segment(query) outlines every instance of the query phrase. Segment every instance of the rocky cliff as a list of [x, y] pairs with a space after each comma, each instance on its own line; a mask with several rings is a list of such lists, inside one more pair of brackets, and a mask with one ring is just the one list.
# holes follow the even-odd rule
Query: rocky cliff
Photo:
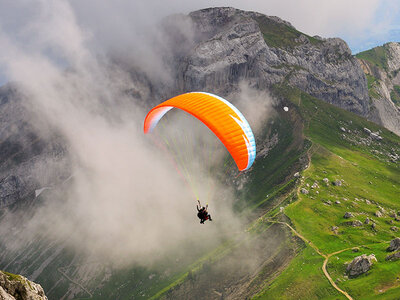
[[182, 91], [203, 90], [213, 91], [218, 94], [226, 95], [238, 89], [238, 82], [246, 80], [250, 85], [259, 89], [267, 89], [275, 85], [285, 83], [298, 88], [312, 95], [335, 105], [364, 116], [369, 115], [369, 100], [367, 82], [357, 59], [352, 56], [350, 50], [344, 41], [337, 38], [323, 39], [319, 37], [311, 37], [296, 30], [291, 24], [276, 17], [270, 17], [258, 13], [241, 11], [233, 8], [211, 8], [194, 12], [189, 15], [192, 21], [196, 39], [193, 48], [179, 60], [179, 81], [178, 86]]
[[47, 298], [42, 287], [38, 284], [35, 283], [20, 275], [16, 275], [0, 271], [0, 300], [47, 300]]
[[382, 125], [400, 136], [400, 72], [400, 43], [388, 43], [384, 45], [358, 54], [357, 55], [363, 70], [368, 80], [368, 85], [370, 100], [370, 104], [372, 108], [368, 116], [368, 118], [377, 123]]

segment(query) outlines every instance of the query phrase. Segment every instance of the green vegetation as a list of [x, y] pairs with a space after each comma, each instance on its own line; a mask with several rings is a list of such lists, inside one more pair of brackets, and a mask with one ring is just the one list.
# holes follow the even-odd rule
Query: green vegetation
[[253, 298], [258, 300], [265, 299], [342, 299], [334, 288], [329, 283], [324, 276], [321, 267], [323, 263], [323, 258], [316, 253], [313, 249], [307, 246], [304, 250], [299, 253], [297, 257], [293, 259], [289, 266], [271, 283], [263, 290], [263, 292]]
[[387, 51], [385, 47], [385, 45], [381, 46], [379, 46], [363, 52], [361, 52], [357, 54], [356, 55], [357, 58], [365, 60], [380, 68], [386, 71], [388, 67], [387, 62]]
[[268, 46], [272, 47], [276, 47], [288, 49], [289, 48], [293, 48], [302, 42], [296, 41], [301, 35], [305, 36], [312, 44], [317, 45], [323, 43], [320, 40], [310, 36], [304, 34], [294, 28], [289, 26], [285, 24], [276, 22], [265, 16], [260, 16], [256, 18], [257, 22], [263, 35], [264, 39]]
[[[392, 228], [400, 228], [400, 223], [395, 216], [400, 207], [398, 196], [400, 189], [400, 164], [389, 159], [388, 155], [393, 152], [400, 153], [400, 138], [392, 133], [362, 118], [321, 101], [290, 87], [276, 87], [276, 94], [290, 100], [302, 116], [305, 124], [304, 134], [312, 141], [313, 145], [310, 149], [311, 163], [309, 168], [303, 172], [301, 186], [309, 190], [309, 194], [298, 194], [298, 200], [288, 205], [284, 210], [298, 232], [319, 249], [325, 255], [341, 250], [358, 246], [360, 250], [357, 254], [350, 250], [331, 257], [327, 268], [338, 285], [356, 299], [397, 299], [400, 291], [398, 275], [400, 271], [399, 263], [385, 261], [388, 242], [398, 235]], [[323, 258], [314, 250], [309, 247], [296, 257], [285, 271], [256, 297], [263, 299], [336, 299], [343, 296], [337, 291], [330, 289], [330, 284], [321, 271]], [[368, 274], [352, 279], [346, 277], [344, 263], [363, 253], [368, 254], [374, 253], [378, 260]], [[369, 138], [369, 134], [364, 131], [364, 126], [372, 131], [379, 131], [384, 140], [378, 141]], [[348, 219], [343, 218], [345, 212], [351, 212], [354, 216]], [[313, 270], [310, 261], [314, 259], [319, 259]], [[331, 183], [341, 179], [342, 186], [336, 186]], [[375, 216], [377, 211], [383, 214], [379, 217]], [[365, 223], [366, 217], [370, 219], [369, 225]], [[345, 128], [346, 132], [341, 131], [340, 127]], [[357, 220], [362, 223], [352, 223]], [[371, 227], [374, 222], [376, 227]]]
[[399, 106], [400, 106], [400, 86], [396, 85], [394, 85], [393, 90], [392, 90], [390, 95], [393, 102], [394, 103]]
[[3, 273], [7, 276], [8, 280], [13, 281], [21, 281], [22, 279], [23, 278], [19, 275], [14, 274], [7, 272], [3, 271]]
[[[398, 262], [392, 261], [386, 261], [385, 259], [388, 254], [386, 250], [388, 243], [377, 243], [377, 244], [359, 247], [359, 252], [354, 252], [350, 250], [341, 253], [330, 258], [328, 265], [328, 269], [332, 276], [333, 280], [340, 282], [340, 285], [345, 289], [356, 299], [399, 299], [400, 286], [399, 275], [399, 266]], [[362, 253], [368, 254], [374, 253], [377, 259], [377, 263], [374, 263], [370, 271], [356, 278], [348, 279], [346, 275], [345, 276], [346, 267], [345, 263], [349, 262]]]
[[379, 99], [380, 97], [379, 93], [376, 90], [376, 86], [378, 83], [378, 81], [374, 76], [367, 74], [366, 75], [368, 86], [368, 88], [369, 96], [376, 99]]

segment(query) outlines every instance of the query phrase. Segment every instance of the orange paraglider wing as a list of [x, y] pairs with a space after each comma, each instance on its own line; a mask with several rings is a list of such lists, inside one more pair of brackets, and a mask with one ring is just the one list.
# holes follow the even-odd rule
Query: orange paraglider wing
[[226, 100], [218, 96], [212, 94], [201, 92], [193, 92], [176, 96], [154, 107], [147, 115], [144, 122], [144, 132], [147, 133], [152, 131], [163, 116], [172, 108], [178, 108], [192, 115], [204, 123], [220, 140], [225, 146], [233, 158], [240, 171], [244, 171], [251, 167], [256, 155], [256, 147], [253, 133], [247, 121], [239, 110]]

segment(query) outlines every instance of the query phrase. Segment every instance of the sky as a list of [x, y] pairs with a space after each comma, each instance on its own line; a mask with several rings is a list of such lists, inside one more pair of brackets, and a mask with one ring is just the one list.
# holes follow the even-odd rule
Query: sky
[[[160, 0], [138, 1], [118, 0], [110, 2], [90, 0], [85, 1], [71, 0], [64, 2], [72, 8], [72, 12], [78, 23], [88, 35], [108, 45], [114, 45], [118, 44], [130, 51], [134, 48], [140, 48], [140, 43], [135, 43], [138, 31], [145, 35], [147, 28], [165, 16], [176, 13], [188, 13], [194, 10], [214, 6], [232, 6], [240, 9], [256, 11], [268, 15], [274, 15], [290, 22], [299, 30], [310, 35], [318, 35], [324, 37], [340, 37], [346, 41], [354, 54], [391, 41], [400, 41], [400, 3], [396, 0], [352, 0], [350, 5], [348, 0], [325, 1], [315, 0], [250, 0], [246, 1], [234, 0], [201, 0], [195, 1], [173, 0], [166, 1]], [[41, 11], [38, 7], [46, 5], [47, 1], [43, 0], [30, 1], [24, 0], [22, 1], [0, 1], [0, 31], [21, 40], [29, 40], [29, 22], [45, 12]], [[10, 80], [4, 70], [4, 66], [0, 66], [0, 85]], [[57, 49], [53, 49], [47, 53], [50, 57]], [[57, 28], [51, 28], [55, 35]]]

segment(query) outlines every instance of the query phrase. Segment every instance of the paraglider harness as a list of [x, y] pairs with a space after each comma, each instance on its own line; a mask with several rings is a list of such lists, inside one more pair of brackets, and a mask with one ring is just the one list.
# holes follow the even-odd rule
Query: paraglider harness
[[197, 210], [198, 211], [197, 215], [200, 220], [200, 223], [203, 224], [207, 220], [212, 221], [210, 214], [208, 214], [207, 207], [208, 209], [208, 204], [206, 204], [206, 207], [202, 207], [199, 200], [196, 201], [198, 201]]

